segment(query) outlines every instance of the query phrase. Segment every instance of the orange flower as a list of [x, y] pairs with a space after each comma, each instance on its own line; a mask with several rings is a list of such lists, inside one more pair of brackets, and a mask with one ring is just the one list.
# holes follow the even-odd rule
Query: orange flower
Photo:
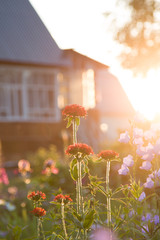
[[84, 107], [76, 104], [74, 104], [66, 106], [62, 112], [62, 116], [63, 115], [67, 117], [85, 117], [87, 113]]
[[88, 155], [93, 154], [93, 151], [91, 147], [86, 144], [81, 143], [77, 143], [79, 144], [69, 145], [66, 151], [64, 152], [68, 155], [77, 155], [78, 153], [82, 153], [84, 155]]
[[119, 154], [112, 150], [103, 150], [105, 151], [101, 151], [98, 155], [98, 157], [100, 157], [106, 160], [111, 160], [116, 158], [119, 157]]
[[54, 201], [58, 201], [66, 198], [61, 194], [58, 194], [54, 199]]
[[69, 197], [71, 196], [67, 195], [58, 194], [54, 199], [54, 201], [60, 201], [60, 203], [62, 199], [68, 201], [74, 201]]
[[65, 200], [69, 201], [73, 201], [70, 197], [69, 195], [65, 195], [64, 198], [65, 196]]
[[39, 191], [38, 190], [35, 194], [35, 191], [33, 192], [26, 197], [30, 200], [37, 201], [38, 201], [42, 199], [46, 199], [46, 197], [45, 193], [43, 193]]
[[30, 212], [34, 214], [34, 216], [38, 217], [42, 217], [42, 216], [46, 215], [46, 213], [45, 209], [38, 207], [37, 207], [33, 209], [34, 210]]

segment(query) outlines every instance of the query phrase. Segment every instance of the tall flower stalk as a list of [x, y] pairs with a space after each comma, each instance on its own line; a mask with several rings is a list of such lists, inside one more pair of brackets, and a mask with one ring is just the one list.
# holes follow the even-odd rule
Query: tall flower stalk
[[[38, 240], [42, 239], [44, 240], [45, 240], [44, 229], [43, 231], [42, 217], [46, 215], [46, 213], [45, 209], [44, 209], [40, 207], [42, 204], [42, 202], [45, 198], [46, 200], [46, 195], [43, 193], [39, 191], [35, 192], [35, 191], [33, 192], [29, 194], [28, 194], [27, 198], [30, 200], [32, 200], [34, 208], [32, 211], [32, 214], [37, 217], [37, 236]], [[42, 235], [42, 238], [41, 237]]]
[[[86, 112], [85, 108], [81, 106], [76, 104], [71, 104], [73, 105], [66, 106], [63, 111], [62, 114], [66, 117], [67, 121], [68, 119], [67, 128], [71, 126], [69, 125], [72, 125], [73, 131], [73, 143], [74, 145], [77, 144], [77, 133], [80, 122], [80, 117], [85, 117], [87, 113]], [[81, 162], [81, 157], [77, 156], [76, 155], [77, 159], [77, 173], [76, 188], [76, 197], [77, 207], [77, 211], [79, 214], [82, 210], [82, 185]]]
[[111, 202], [110, 195], [109, 191], [110, 191], [109, 185], [109, 181], [110, 167], [110, 161], [107, 160], [106, 169], [106, 186], [107, 200], [107, 221], [108, 227], [110, 227], [111, 221]]
[[110, 167], [110, 162], [119, 156], [119, 154], [111, 150], [103, 150], [105, 151], [101, 151], [98, 155], [99, 158], [106, 161], [106, 192], [107, 208], [107, 223], [109, 228], [111, 228], [111, 201], [110, 190], [109, 183]]
[[[66, 228], [65, 219], [65, 213], [64, 209], [65, 203], [70, 202], [72, 202], [72, 200], [69, 195], [65, 195], [59, 194], [55, 197], [54, 201], [55, 203], [55, 201], [60, 203], [61, 205], [61, 215], [62, 225], [64, 233], [65, 239], [66, 240], [68, 239], [68, 236]], [[53, 203], [52, 201], [51, 203]]]
[[82, 162], [87, 155], [93, 154], [93, 151], [91, 147], [86, 144], [80, 143], [79, 143], [72, 145], [68, 146], [67, 151], [66, 149], [66, 154], [74, 156], [73, 162], [74, 160], [75, 162], [75, 163], [70, 165], [72, 165], [71, 173], [73, 168], [75, 169], [75, 165], [76, 166], [77, 176], [76, 180], [77, 184], [76, 192], [77, 208], [77, 212], [79, 213], [83, 213], [83, 204], [82, 187]]

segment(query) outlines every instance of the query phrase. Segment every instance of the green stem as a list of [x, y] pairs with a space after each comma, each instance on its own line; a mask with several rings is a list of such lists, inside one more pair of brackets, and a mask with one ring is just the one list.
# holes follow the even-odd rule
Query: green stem
[[45, 240], [45, 237], [43, 227], [42, 220], [40, 218], [40, 224], [42, 236], [42, 239]]
[[77, 127], [75, 119], [74, 118], [72, 123], [73, 125], [73, 144], [76, 144], [77, 142], [77, 134], [76, 136], [77, 131]]
[[78, 159], [77, 164], [78, 179], [77, 182], [77, 212], [80, 213], [81, 205], [81, 185], [82, 187], [81, 180], [81, 163], [80, 159]]
[[64, 203], [62, 198], [61, 206], [61, 210], [62, 220], [62, 224], [65, 237], [65, 239], [68, 239], [68, 235], [67, 234], [65, 222], [64, 213]]
[[37, 239], [40, 240], [40, 220], [41, 219], [37, 218]]
[[110, 228], [111, 222], [111, 200], [109, 194], [109, 189], [110, 191], [109, 186], [109, 180], [110, 166], [110, 161], [107, 161], [106, 170], [106, 193], [108, 194], [107, 199], [107, 223], [109, 228]]

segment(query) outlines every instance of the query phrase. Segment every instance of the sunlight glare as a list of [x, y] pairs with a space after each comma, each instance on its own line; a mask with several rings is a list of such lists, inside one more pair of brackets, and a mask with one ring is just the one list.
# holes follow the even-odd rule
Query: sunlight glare
[[152, 120], [156, 117], [155, 116], [160, 114], [160, 69], [154, 70], [156, 69], [151, 69], [153, 70], [150, 70], [145, 78], [139, 78], [141, 77], [133, 78], [131, 80], [131, 75], [126, 74], [126, 77], [124, 74], [123, 79], [119, 82], [121, 82], [123, 87], [135, 110], [141, 112], [148, 120]]

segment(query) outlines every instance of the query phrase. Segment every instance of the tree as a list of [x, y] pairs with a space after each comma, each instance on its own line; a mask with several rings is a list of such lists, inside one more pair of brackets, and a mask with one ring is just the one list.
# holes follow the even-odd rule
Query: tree
[[[122, 67], [132, 70], [134, 74], [140, 73], [145, 75], [151, 68], [155, 68], [160, 67], [160, 12], [159, 14], [160, 6], [160, 0], [126, 0], [126, 2], [130, 9], [130, 18], [123, 26], [118, 29], [116, 33], [115, 38], [118, 42], [124, 46], [123, 50], [120, 56]], [[118, 2], [123, 2], [124, 0], [118, 0]]]

